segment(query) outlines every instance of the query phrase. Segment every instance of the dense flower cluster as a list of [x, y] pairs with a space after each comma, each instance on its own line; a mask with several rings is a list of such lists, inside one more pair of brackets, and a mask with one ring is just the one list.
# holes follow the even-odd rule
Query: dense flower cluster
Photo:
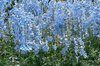
[[[94, 35], [98, 37], [100, 37], [100, 2], [99, 0], [94, 2], [93, 4], [91, 0], [87, 0], [81, 1], [80, 0], [72, 2], [72, 0], [69, 0], [65, 2], [60, 2], [62, 1], [56, 2], [55, 0], [51, 0], [48, 4], [48, 0], [39, 0], [41, 1], [35, 0], [19, 0], [19, 2], [15, 1], [14, 2], [13, 8], [7, 12], [6, 11], [5, 11], [7, 7], [11, 7], [10, 2], [11, 4], [11, 0], [3, 0], [1, 1], [0, 2], [0, 36], [4, 36], [5, 32], [9, 32], [9, 30], [11, 34], [15, 36], [14, 41], [17, 45], [18, 42], [20, 45], [21, 46], [16, 45], [15, 50], [17, 51], [21, 50], [23, 54], [24, 53], [33, 49], [36, 54], [40, 52], [38, 51], [42, 49], [45, 52], [49, 51], [50, 47], [49, 44], [51, 41], [52, 46], [55, 51], [59, 48], [58, 45], [62, 45], [64, 46], [61, 51], [61, 54], [65, 54], [66, 56], [66, 52], [70, 46], [74, 44], [75, 48], [72, 49], [76, 49], [75, 50], [77, 57], [79, 53], [84, 56], [85, 59], [87, 57], [87, 53], [84, 50], [85, 46], [84, 45], [84, 39], [89, 36]], [[5, 20], [7, 18], [9, 19], [8, 20], [6, 23]], [[60, 39], [59, 42], [55, 42], [59, 39]], [[8, 12], [9, 16], [9, 17], [7, 17], [7, 15]], [[10, 29], [8, 29], [9, 27], [10, 25]], [[78, 59], [78, 57], [75, 58]]]

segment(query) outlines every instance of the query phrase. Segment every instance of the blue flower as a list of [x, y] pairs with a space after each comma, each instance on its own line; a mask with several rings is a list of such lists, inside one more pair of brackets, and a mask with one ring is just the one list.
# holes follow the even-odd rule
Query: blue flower
[[49, 36], [47, 37], [48, 41], [52, 41], [53, 40], [52, 36]]
[[58, 49], [57, 48], [56, 43], [53, 47], [54, 50]]
[[43, 51], [46, 52], [49, 50], [49, 46], [46, 44], [47, 45], [43, 46]]
[[34, 50], [34, 53], [37, 54], [39, 53], [39, 50]]
[[16, 45], [16, 47], [14, 49], [17, 51], [21, 50], [20, 49], [19, 45]]
[[21, 54], [25, 54], [27, 52], [23, 50], [22, 49]]
[[75, 46], [75, 52], [77, 56], [78, 54], [78, 46]]
[[40, 46], [39, 44], [34, 44], [34, 47], [33, 45], [34, 50], [39, 50]]
[[34, 53], [37, 53], [35, 54], [39, 53], [40, 45], [38, 44], [34, 44], [33, 49], [34, 47]]
[[65, 50], [62, 50], [61, 53], [62, 54], [64, 55], [65, 54]]
[[76, 59], [78, 63], [79, 57], [76, 56]]

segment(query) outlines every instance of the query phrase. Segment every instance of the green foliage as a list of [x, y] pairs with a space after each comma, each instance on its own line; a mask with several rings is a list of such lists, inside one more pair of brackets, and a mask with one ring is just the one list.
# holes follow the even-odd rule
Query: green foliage
[[[74, 47], [73, 45], [70, 47], [69, 52], [66, 52], [66, 55], [62, 55], [60, 52], [62, 48], [61, 46], [61, 48], [57, 48], [57, 49], [55, 52], [52, 47], [49, 51], [50, 52], [45, 52], [45, 54], [42, 50], [38, 53], [40, 54], [35, 54], [33, 51], [25, 53], [26, 54], [22, 54], [18, 51], [15, 51], [14, 49], [15, 45], [13, 41], [13, 38], [12, 38], [8, 40], [9, 39], [2, 39], [4, 38], [0, 37], [0, 65], [3, 66], [9, 66], [10, 64], [14, 66], [14, 65], [18, 64], [17, 61], [19, 61], [19, 65], [22, 66], [85, 66], [89, 65], [90, 66], [95, 66], [93, 65], [97, 66], [100, 65], [100, 56], [99, 58], [100, 50], [100, 38], [98, 38], [94, 36], [91, 36], [89, 37], [84, 40], [85, 42], [85, 51], [87, 52], [88, 58], [84, 59], [84, 57], [80, 56], [79, 55], [79, 60], [78, 62], [76, 61], [74, 49], [71, 48]], [[11, 61], [13, 60], [9, 58], [11, 57], [17, 57], [17, 59], [14, 59], [14, 62]]]

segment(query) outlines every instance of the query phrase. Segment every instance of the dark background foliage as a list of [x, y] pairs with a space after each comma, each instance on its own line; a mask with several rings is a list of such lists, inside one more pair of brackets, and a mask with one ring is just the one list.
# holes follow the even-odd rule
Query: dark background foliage
[[[37, 66], [88, 66], [86, 65], [93, 66], [91, 65], [95, 66], [99, 66], [100, 64], [100, 56], [99, 58], [100, 50], [100, 38], [98, 38], [95, 36], [91, 36], [89, 37], [84, 40], [85, 42], [85, 50], [87, 53], [88, 57], [86, 59], [82, 56], [79, 55], [79, 58], [78, 63], [76, 60], [74, 51], [72, 47], [74, 46], [69, 47], [72, 48], [68, 50], [70, 51], [65, 53], [68, 55], [63, 55], [60, 53], [60, 49], [58, 49], [55, 51], [51, 48], [49, 52], [46, 53], [42, 52], [42, 49], [39, 54], [34, 54], [34, 52], [33, 51], [25, 53], [26, 54], [21, 54], [20, 51], [15, 51], [14, 49], [15, 45], [13, 41], [13, 38], [12, 38], [8, 40], [9, 39], [2, 39], [4, 38], [0, 37], [0, 65], [3, 66], [9, 66], [11, 64], [13, 66], [17, 65], [18, 63], [21, 66], [34, 66], [32, 65]], [[11, 57], [14, 57], [14, 61], [13, 63], [13, 58]]]

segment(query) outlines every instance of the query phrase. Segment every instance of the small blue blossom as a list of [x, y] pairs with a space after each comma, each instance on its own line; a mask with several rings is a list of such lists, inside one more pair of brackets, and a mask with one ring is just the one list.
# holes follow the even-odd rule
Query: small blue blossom
[[47, 37], [48, 41], [52, 41], [53, 40], [52, 36], [49, 36]]
[[19, 45], [16, 45], [16, 47], [14, 49], [17, 51], [21, 50], [20, 49]]
[[56, 43], [53, 47], [54, 50], [58, 49], [57, 48]]
[[43, 46], [43, 51], [46, 52], [49, 50], [49, 46], [46, 44], [47, 45]]
[[25, 54], [27, 52], [23, 50], [22, 52], [21, 50], [21, 54]]

